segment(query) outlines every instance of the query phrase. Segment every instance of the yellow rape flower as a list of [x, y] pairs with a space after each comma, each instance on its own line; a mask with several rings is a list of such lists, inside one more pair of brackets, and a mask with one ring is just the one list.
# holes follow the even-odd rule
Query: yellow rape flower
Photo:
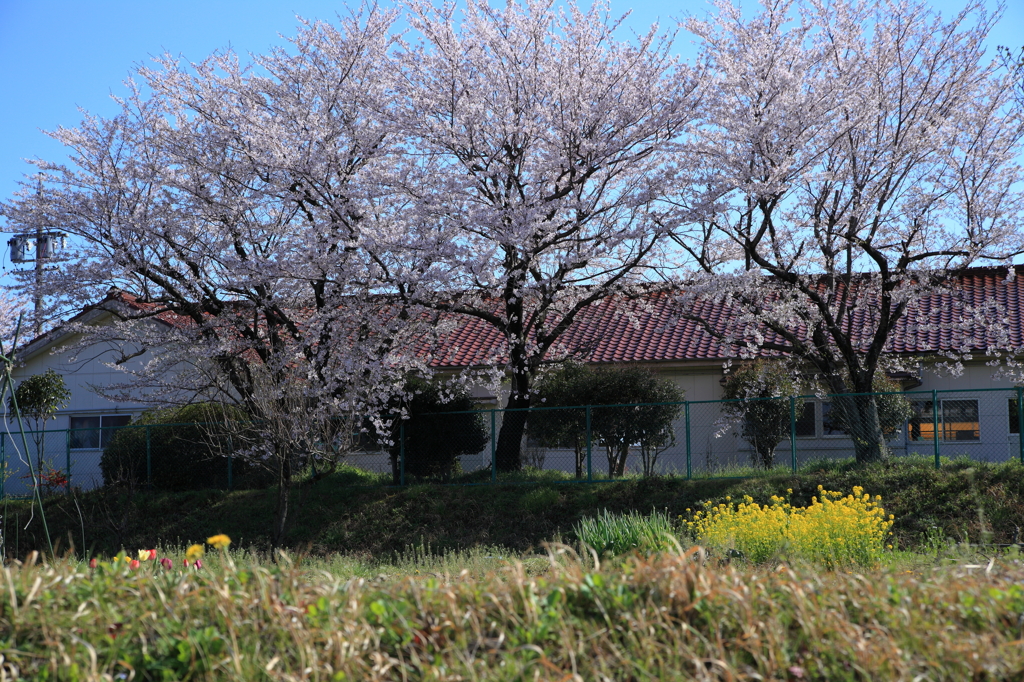
[[701, 542], [720, 549], [736, 549], [753, 562], [767, 561], [785, 551], [818, 561], [829, 567], [850, 564], [870, 565], [877, 563], [885, 544], [893, 524], [893, 516], [886, 517], [878, 496], [873, 499], [858, 485], [849, 496], [819, 487], [820, 497], [812, 497], [812, 504], [806, 508], [793, 507], [786, 499], [773, 495], [769, 505], [759, 506], [747, 495], [741, 503], [709, 504], [695, 514], [687, 526]]

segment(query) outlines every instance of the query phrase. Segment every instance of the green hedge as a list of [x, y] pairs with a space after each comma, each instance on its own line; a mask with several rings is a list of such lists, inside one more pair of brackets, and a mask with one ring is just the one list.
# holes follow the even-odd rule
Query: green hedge
[[[149, 456], [151, 471], [151, 484], [154, 489], [175, 491], [229, 487], [228, 454], [233, 443], [229, 434], [237, 431], [237, 422], [245, 419], [238, 409], [217, 405], [197, 404], [176, 408], [148, 411], [115, 434], [103, 452], [100, 465], [105, 485], [139, 485], [147, 483], [147, 430], [149, 434]], [[232, 476], [236, 481], [253, 478], [253, 466], [236, 458], [231, 459]], [[225, 418], [235, 423], [230, 427], [225, 424]]]

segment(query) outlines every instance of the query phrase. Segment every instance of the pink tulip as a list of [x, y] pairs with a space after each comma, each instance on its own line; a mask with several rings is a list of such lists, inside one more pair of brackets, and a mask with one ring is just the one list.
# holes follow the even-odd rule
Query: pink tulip
[[133, 559], [129, 561], [129, 567], [134, 570], [139, 568], [141, 564], [138, 560], [134, 559]]
[[92, 558], [89, 562], [89, 567], [92, 568], [96, 568], [97, 566], [97, 560], [96, 558]]
[[197, 570], [202, 569], [202, 564], [201, 560], [197, 559], [194, 564], [194, 568]]
[[173, 567], [173, 562], [169, 558], [163, 557], [165, 558], [160, 559], [160, 564], [164, 569], [169, 570]]

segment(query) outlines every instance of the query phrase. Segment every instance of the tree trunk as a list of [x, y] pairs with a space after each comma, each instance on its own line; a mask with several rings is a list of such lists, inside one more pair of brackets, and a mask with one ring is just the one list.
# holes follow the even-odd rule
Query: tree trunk
[[288, 517], [291, 482], [291, 466], [287, 450], [278, 449], [277, 453], [278, 467], [278, 491], [273, 538], [274, 548], [279, 547], [283, 545]]
[[620, 478], [625, 475], [626, 467], [626, 463], [629, 455], [630, 447], [629, 443], [621, 443], [619, 451], [619, 457], [616, 464], [616, 477]]
[[850, 436], [854, 446], [856, 461], [861, 464], [887, 460], [889, 452], [881, 425], [876, 401], [873, 394], [861, 395], [838, 396], [833, 398], [833, 409], [838, 408], [841, 412], [845, 426]]
[[525, 409], [530, 407], [530, 401], [528, 379], [516, 375], [503, 417], [498, 437], [495, 456], [498, 472], [518, 471], [522, 468], [521, 445], [522, 439], [526, 426], [528, 414]]
[[404, 431], [401, 427], [402, 422], [400, 420], [392, 430], [394, 443], [390, 449], [390, 458], [393, 480], [393, 485], [401, 485], [401, 461]]
[[614, 443], [606, 446], [609, 469], [609, 478], [623, 477], [625, 471], [625, 467], [629, 452], [629, 443]]
[[774, 468], [777, 443], [769, 447], [766, 443], [761, 443], [755, 449], [757, 453], [759, 461], [757, 463], [762, 468], [766, 470], [770, 470]]
[[397, 486], [401, 484], [400, 459], [400, 452], [395, 452], [393, 449], [390, 454], [390, 458], [393, 480], [393, 485]]

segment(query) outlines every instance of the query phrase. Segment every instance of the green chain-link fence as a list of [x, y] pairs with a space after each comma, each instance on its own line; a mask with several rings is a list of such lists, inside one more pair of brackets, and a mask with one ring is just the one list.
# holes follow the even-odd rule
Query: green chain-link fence
[[[338, 462], [366, 473], [361, 485], [402, 485], [424, 480], [473, 484], [544, 477], [551, 480], [603, 481], [624, 476], [669, 475], [690, 478], [741, 476], [767, 470], [796, 471], [818, 462], [869, 458], [876, 455], [927, 457], [937, 468], [946, 460], [965, 458], [981, 462], [1024, 461], [1024, 388], [949, 390], [724, 401], [605, 405], [517, 410], [493, 409], [417, 416], [416, 422], [402, 422], [390, 436], [392, 442], [381, 442], [363, 433], [340, 453]], [[27, 462], [30, 456], [46, 492], [59, 492], [71, 486], [88, 489], [104, 485], [106, 476], [144, 488], [179, 489], [202, 487], [229, 489], [259, 479], [228, 436], [183, 438], [178, 430], [172, 449], [167, 447], [170, 429], [197, 425], [160, 425], [26, 432], [24, 442], [15, 427], [0, 435], [0, 495], [23, 496], [33, 493]], [[129, 429], [116, 440], [117, 458], [110, 456], [115, 431]], [[108, 452], [106, 471], [100, 466], [105, 448]]]

